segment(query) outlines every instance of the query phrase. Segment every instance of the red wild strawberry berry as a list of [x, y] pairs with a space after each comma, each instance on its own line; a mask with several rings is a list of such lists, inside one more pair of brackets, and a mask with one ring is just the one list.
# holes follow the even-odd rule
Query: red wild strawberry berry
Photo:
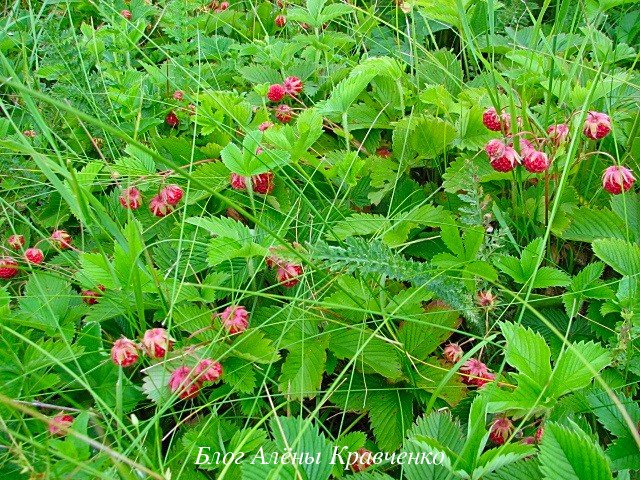
[[484, 111], [482, 121], [486, 128], [492, 131], [502, 131], [502, 119], [498, 114], [495, 108], [491, 107]]
[[300, 280], [299, 277], [303, 272], [302, 265], [294, 264], [290, 262], [286, 262], [285, 264], [278, 267], [277, 274], [277, 279], [280, 284], [287, 288], [291, 288], [298, 284]]
[[132, 18], [132, 14], [129, 10], [125, 9], [123, 9], [122, 11], [121, 9], [120, 15], [127, 20], [131, 20]]
[[273, 191], [274, 185], [274, 176], [273, 172], [266, 172], [261, 174], [255, 175], [251, 177], [253, 191], [260, 194], [265, 195], [269, 194]]
[[52, 232], [50, 239], [61, 249], [66, 249], [71, 248], [72, 239], [70, 235], [64, 230], [56, 230]]
[[0, 278], [5, 279], [9, 279], [15, 276], [19, 273], [18, 264], [13, 258], [9, 257], [0, 257]]
[[564, 142], [568, 138], [569, 132], [569, 128], [566, 124], [562, 123], [563, 124], [558, 124], [549, 126], [547, 130], [547, 135], [548, 133], [550, 139], [557, 145], [559, 145]]
[[246, 190], [246, 178], [238, 174], [234, 173], [232, 173], [230, 177], [230, 184], [233, 189], [238, 190]]
[[32, 247], [25, 250], [24, 256], [27, 262], [34, 264], [39, 264], [43, 262], [44, 258], [44, 254], [40, 249]]
[[283, 85], [287, 95], [294, 97], [301, 93], [303, 89], [304, 84], [298, 77], [294, 76], [290, 76], [284, 79]]
[[611, 130], [611, 124], [610, 117], [604, 113], [593, 111], [589, 111], [584, 125], [583, 132], [586, 137], [593, 140], [601, 139], [607, 136]]
[[220, 3], [220, 5], [214, 10], [217, 14], [218, 13], [222, 12], [228, 9], [230, 5], [229, 2], [224, 1]]
[[264, 121], [266, 122], [262, 122], [258, 127], [259, 131], [263, 132], [270, 128], [274, 126], [274, 124], [273, 123], [269, 121]]
[[480, 387], [495, 379], [495, 375], [489, 372], [486, 365], [478, 359], [471, 358], [461, 367], [459, 371], [463, 375], [461, 379], [464, 384]]
[[139, 353], [137, 344], [131, 340], [126, 338], [120, 338], [114, 342], [111, 351], [111, 358], [114, 364], [124, 367], [128, 367], [136, 363], [139, 358]]
[[81, 293], [82, 298], [83, 302], [90, 306], [93, 305], [97, 304], [100, 297], [100, 293], [93, 290], [83, 290]]
[[286, 24], [287, 21], [286, 16], [282, 15], [277, 15], [274, 20], [275, 25], [280, 28], [283, 28]]
[[496, 302], [497, 298], [490, 290], [485, 291], [481, 291], [477, 293], [476, 299], [479, 306], [485, 308], [489, 309], [493, 308]]
[[119, 197], [119, 202], [123, 208], [135, 210], [141, 206], [142, 202], [142, 197], [141, 193], [138, 188], [134, 187], [129, 187], [123, 191]]
[[540, 173], [546, 171], [550, 165], [550, 161], [547, 155], [543, 152], [532, 149], [527, 149], [522, 158], [522, 163], [527, 171], [534, 173]]
[[200, 383], [193, 380], [191, 370], [185, 366], [181, 366], [174, 370], [171, 375], [168, 384], [171, 391], [178, 394], [179, 398], [183, 400], [196, 397], [198, 395], [200, 388]]
[[502, 156], [498, 157], [490, 157], [490, 163], [493, 169], [499, 172], [509, 172], [513, 170], [520, 162], [520, 158], [518, 154], [512, 146], [505, 146], [504, 152]]
[[607, 168], [604, 173], [602, 179], [604, 189], [611, 194], [618, 195], [631, 189], [636, 179], [633, 175], [631, 170], [623, 166], [614, 165]]
[[372, 452], [364, 448], [360, 448], [355, 452], [351, 452], [349, 455], [349, 464], [353, 472], [357, 473], [365, 470], [375, 463], [374, 462]]
[[174, 341], [168, 334], [164, 328], [154, 328], [146, 331], [143, 336], [142, 342], [142, 346], [148, 356], [152, 358], [163, 358], [173, 345]]
[[74, 423], [74, 419], [71, 415], [65, 414], [59, 414], [52, 418], [48, 428], [50, 434], [56, 436], [62, 436], [66, 435], [66, 430]]
[[289, 106], [284, 104], [280, 104], [276, 109], [275, 113], [275, 117], [282, 123], [288, 123], [292, 120], [293, 116], [293, 109]]
[[23, 235], [19, 235], [15, 234], [8, 237], [7, 242], [10, 247], [15, 250], [20, 250], [25, 244], [25, 239]]
[[445, 360], [449, 363], [454, 364], [458, 362], [463, 356], [464, 352], [462, 348], [456, 343], [450, 343], [443, 349], [443, 356]]
[[216, 382], [221, 377], [223, 372], [222, 365], [218, 362], [211, 359], [202, 359], [196, 366], [194, 370], [194, 377], [198, 380], [202, 382]]
[[184, 93], [180, 90], [176, 90], [173, 94], [173, 97], [175, 100], [182, 101], [184, 97]]
[[497, 417], [493, 422], [490, 428], [490, 432], [489, 437], [492, 442], [497, 445], [503, 445], [513, 433], [514, 429], [513, 423], [509, 419], [505, 417]]
[[249, 325], [249, 314], [243, 306], [229, 306], [220, 315], [221, 322], [223, 326], [227, 331], [231, 335], [240, 333], [246, 330]]
[[153, 215], [159, 217], [163, 217], [167, 215], [172, 212], [172, 208], [163, 197], [160, 193], [159, 195], [154, 196], [151, 200], [149, 204], [149, 208]]
[[392, 152], [386, 147], [380, 147], [376, 150], [376, 154], [381, 157], [384, 158], [389, 158], [392, 156]]
[[170, 205], [174, 206], [179, 203], [183, 196], [183, 190], [179, 185], [172, 184], [163, 188], [159, 195]]
[[171, 111], [166, 115], [165, 120], [165, 122], [168, 126], [172, 128], [176, 128], [179, 124], [179, 120], [176, 114], [172, 111]]
[[284, 97], [286, 93], [285, 87], [280, 84], [273, 84], [269, 86], [266, 97], [272, 102], [280, 102]]

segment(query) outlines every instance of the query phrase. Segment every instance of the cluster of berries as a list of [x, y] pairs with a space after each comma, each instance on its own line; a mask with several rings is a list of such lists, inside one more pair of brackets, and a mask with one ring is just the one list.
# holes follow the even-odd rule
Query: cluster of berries
[[[179, 203], [183, 196], [183, 189], [177, 185], [172, 184], [165, 187], [149, 201], [149, 208], [152, 214], [158, 217], [163, 217], [172, 212], [174, 207]], [[143, 201], [141, 193], [137, 187], [133, 186], [124, 190], [119, 197], [119, 201], [123, 208], [135, 210], [141, 206]]]
[[[9, 279], [15, 276], [19, 273], [19, 266], [17, 261], [11, 256], [0, 257], [0, 278], [5, 279]], [[72, 238], [65, 230], [54, 230], [50, 237], [50, 241], [60, 249], [66, 249], [71, 248]], [[44, 252], [35, 245], [24, 250], [23, 255], [26, 262], [37, 265], [44, 261]], [[23, 249], [25, 242], [24, 236], [15, 234], [10, 236], [7, 240], [8, 245], [13, 249], [17, 251]]]
[[[165, 116], [165, 123], [172, 128], [176, 128], [180, 125], [180, 121], [176, 113], [172, 110]], [[195, 115], [196, 107], [193, 103], [189, 103], [187, 107], [180, 107], [179, 110], [185, 110], [191, 115]], [[184, 92], [180, 90], [176, 90], [172, 96], [174, 100], [180, 101], [184, 101]]]
[[[492, 423], [489, 430], [489, 438], [495, 445], [504, 445], [508, 439], [514, 435], [515, 428], [512, 421], [504, 415], [500, 415], [495, 418]], [[543, 427], [539, 426], [534, 435], [521, 439], [522, 443], [530, 445], [533, 444], [537, 444], [541, 441], [544, 431]]]
[[[276, 103], [280, 102], [287, 96], [294, 98], [298, 96], [303, 91], [303, 82], [297, 76], [290, 76], [285, 78], [282, 84], [273, 84], [269, 86], [266, 96], [269, 101]], [[275, 117], [282, 123], [289, 123], [293, 117], [293, 111], [291, 107], [281, 102], [275, 109]]]
[[[111, 358], [114, 364], [126, 368], [137, 363], [142, 352], [152, 359], [163, 359], [171, 349], [175, 342], [164, 328], [152, 328], [145, 332], [140, 343], [124, 337], [117, 340], [113, 343], [111, 350]], [[221, 363], [211, 359], [201, 359], [193, 369], [184, 365], [177, 368], [171, 373], [168, 385], [171, 391], [177, 394], [182, 399], [195, 398], [205, 382], [215, 382], [221, 378], [223, 372]], [[213, 316], [219, 318], [224, 329], [231, 335], [240, 334], [249, 327], [249, 314], [244, 307], [235, 305], [226, 308], [223, 312]]]
[[215, 0], [211, 2], [210, 2], [207, 8], [212, 11], [216, 13], [219, 13], [224, 11], [228, 9], [230, 5], [228, 1], [219, 2]]
[[[273, 191], [274, 185], [274, 173], [270, 171], [264, 173], [255, 175], [250, 178], [252, 189], [252, 191], [263, 195], [269, 194]], [[247, 191], [247, 178], [233, 172], [230, 177], [230, 184], [233, 189], [241, 191]]]
[[151, 358], [154, 359], [164, 358], [166, 354], [171, 348], [175, 341], [171, 338], [166, 330], [162, 328], [152, 328], [145, 332], [141, 341], [139, 344], [127, 338], [123, 337], [115, 341], [111, 350], [111, 358], [114, 363], [122, 367], [128, 367], [134, 365], [138, 361], [141, 351]]
[[276, 249], [272, 248], [271, 249], [272, 254], [266, 258], [266, 263], [268, 267], [276, 269], [276, 278], [280, 284], [287, 288], [291, 288], [297, 285], [303, 272], [303, 269], [301, 265], [283, 259], [274, 253]]
[[[534, 147], [532, 143], [524, 139], [519, 139], [519, 154], [514, 147], [513, 141], [507, 142], [497, 139], [493, 139], [486, 144], [485, 151], [489, 157], [491, 166], [498, 172], [508, 172], [513, 170], [521, 163], [530, 173], [541, 173], [547, 171], [552, 161], [545, 152]], [[631, 170], [624, 166], [614, 165], [607, 168], [603, 174], [602, 180], [603, 188], [610, 193], [619, 194], [632, 188], [635, 180]], [[607, 136], [611, 131], [611, 121], [608, 115], [601, 112], [589, 111], [583, 127], [583, 133], [586, 138], [593, 140], [599, 140]], [[486, 110], [483, 114], [483, 124], [490, 130], [503, 133], [508, 139], [512, 139], [510, 114], [503, 111], [500, 115], [493, 107]], [[547, 132], [548, 138], [541, 141], [543, 145], [547, 140], [557, 147], [568, 139], [569, 131], [569, 126], [565, 123], [548, 126]], [[521, 120], [518, 116], [518, 123], [521, 127]]]
[[[476, 358], [470, 358], [460, 367], [459, 371], [462, 375], [462, 382], [470, 386], [474, 386], [480, 388], [484, 387], [488, 383], [494, 381], [496, 377], [494, 373], [490, 372], [485, 364]], [[450, 343], [443, 349], [443, 356], [446, 361], [451, 364], [457, 363], [463, 357], [464, 352], [458, 344], [454, 343]]]

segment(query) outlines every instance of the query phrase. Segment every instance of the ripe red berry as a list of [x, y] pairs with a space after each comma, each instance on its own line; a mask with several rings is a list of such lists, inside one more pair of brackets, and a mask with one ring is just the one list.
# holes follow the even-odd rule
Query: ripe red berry
[[15, 250], [19, 250], [23, 247], [25, 243], [25, 239], [23, 235], [19, 235], [15, 234], [8, 237], [7, 242], [10, 247]]
[[475, 358], [471, 358], [461, 367], [459, 371], [463, 375], [461, 379], [463, 383], [473, 386], [480, 387], [484, 386], [487, 383], [495, 379], [495, 375], [487, 370], [487, 366], [479, 360]]
[[200, 383], [193, 379], [191, 369], [185, 366], [181, 366], [174, 370], [172, 373], [168, 384], [171, 391], [178, 394], [179, 398], [183, 400], [196, 397], [200, 390]]
[[139, 208], [142, 203], [142, 196], [138, 188], [134, 187], [129, 187], [123, 191], [119, 197], [119, 202], [123, 208], [130, 209], [134, 210]]
[[276, 275], [277, 279], [280, 284], [287, 288], [291, 288], [298, 284], [300, 280], [299, 278], [303, 271], [302, 266], [300, 265], [289, 262], [284, 263], [286, 264], [279, 266]]
[[19, 273], [18, 264], [13, 258], [9, 257], [0, 257], [0, 278], [5, 279], [9, 279], [15, 276]]
[[523, 155], [522, 159], [522, 163], [527, 171], [534, 173], [540, 173], [546, 171], [550, 165], [550, 161], [547, 155], [543, 152], [532, 149], [527, 149]]
[[153, 215], [159, 217], [163, 217], [167, 215], [172, 212], [172, 208], [162, 196], [160, 193], [152, 198], [149, 204], [149, 208]]
[[607, 168], [604, 173], [602, 179], [604, 189], [611, 194], [618, 195], [631, 189], [636, 180], [631, 170], [623, 166], [614, 165]]
[[238, 190], [246, 190], [246, 181], [245, 177], [242, 176], [235, 173], [232, 173], [230, 177], [230, 184], [233, 189]]
[[131, 340], [126, 338], [120, 338], [114, 342], [111, 351], [111, 357], [114, 364], [124, 367], [130, 366], [136, 363], [139, 358], [139, 353], [137, 344]]
[[131, 20], [132, 16], [132, 14], [129, 10], [125, 9], [123, 9], [122, 11], [121, 9], [120, 15], [127, 20]]
[[56, 436], [63, 436], [66, 434], [66, 430], [73, 424], [74, 418], [70, 415], [64, 414], [60, 414], [53, 417], [50, 424], [48, 429], [50, 434]]
[[284, 123], [288, 123], [292, 120], [293, 114], [292, 116], [293, 109], [287, 105], [281, 103], [276, 109], [275, 116], [280, 122]]
[[100, 293], [93, 290], [88, 289], [82, 291], [81, 294], [83, 302], [90, 306], [98, 303], [98, 299], [99, 299], [101, 295]]
[[165, 355], [171, 348], [174, 342], [165, 329], [161, 328], [155, 328], [145, 331], [142, 341], [142, 346], [149, 357], [154, 358], [163, 358]]
[[284, 86], [280, 84], [270, 84], [266, 97], [272, 102], [280, 102], [284, 97], [287, 92], [286, 91]]
[[374, 460], [372, 454], [372, 452], [364, 448], [360, 448], [355, 452], [349, 453], [349, 458], [351, 470], [356, 473], [363, 471], [367, 469], [374, 464]]
[[193, 372], [195, 378], [202, 382], [214, 382], [218, 380], [222, 375], [223, 371], [222, 366], [219, 362], [209, 359], [202, 359], [196, 366]]
[[179, 203], [183, 196], [183, 190], [179, 185], [172, 184], [163, 188], [160, 194], [169, 205], [174, 206]]
[[274, 124], [273, 123], [269, 121], [264, 121], [266, 122], [262, 122], [258, 127], [259, 131], [263, 132], [270, 128], [274, 126]]
[[171, 111], [166, 115], [165, 119], [165, 123], [172, 128], [176, 128], [179, 124], [179, 120], [176, 114], [172, 111]]
[[52, 232], [50, 239], [61, 249], [66, 249], [71, 248], [72, 239], [70, 235], [64, 230], [56, 230]]
[[283, 28], [286, 24], [287, 20], [285, 16], [283, 15], [277, 15], [274, 20], [275, 25], [280, 28]]
[[503, 150], [497, 148], [495, 156], [490, 156], [490, 163], [493, 169], [500, 172], [508, 172], [513, 170], [518, 164], [520, 160], [519, 156], [513, 147], [509, 145], [505, 145]]
[[220, 315], [220, 319], [223, 326], [230, 335], [241, 333], [247, 329], [249, 325], [249, 312], [242, 306], [229, 306]]
[[44, 254], [40, 249], [32, 247], [27, 249], [24, 254], [26, 261], [33, 264], [39, 264], [43, 262], [44, 258]]
[[283, 85], [287, 95], [294, 97], [301, 93], [303, 89], [303, 83], [298, 77], [294, 76], [290, 76], [284, 79]]
[[490, 428], [490, 432], [489, 437], [492, 442], [497, 445], [503, 445], [513, 433], [514, 429], [513, 423], [509, 419], [505, 417], [499, 417], [495, 419]]
[[495, 108], [491, 107], [484, 111], [482, 121], [486, 128], [493, 131], [502, 131], [502, 120], [500, 116], [497, 112]]
[[184, 96], [184, 93], [180, 90], [176, 90], [173, 94], [173, 98], [176, 100], [180, 101], [183, 100]]
[[376, 150], [376, 154], [381, 157], [384, 158], [389, 158], [392, 156], [392, 152], [386, 147], [380, 147]]
[[255, 175], [251, 177], [252, 183], [253, 191], [260, 194], [266, 195], [272, 192], [274, 187], [274, 176], [273, 172], [266, 172], [261, 174]]
[[593, 140], [597, 140], [605, 137], [611, 132], [611, 124], [610, 117], [604, 113], [593, 111], [589, 111], [582, 131], [586, 137]]

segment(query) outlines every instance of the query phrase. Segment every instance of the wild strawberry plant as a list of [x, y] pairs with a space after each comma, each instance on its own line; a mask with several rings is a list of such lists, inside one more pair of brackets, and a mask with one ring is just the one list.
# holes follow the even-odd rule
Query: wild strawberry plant
[[326, 479], [634, 479], [640, 470], [640, 284], [640, 204], [636, 182], [640, 149], [640, 78], [637, 68], [640, 9], [633, 0], [554, 1], [420, 0], [406, 2], [135, 0], [124, 2], [6, 3], [0, 45], [1, 250], [0, 255], [0, 472], [3, 478]]

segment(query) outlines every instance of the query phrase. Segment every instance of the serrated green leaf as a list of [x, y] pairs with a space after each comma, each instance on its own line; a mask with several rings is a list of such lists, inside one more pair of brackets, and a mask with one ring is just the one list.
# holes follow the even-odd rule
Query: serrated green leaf
[[536, 333], [531, 330], [520, 325], [508, 322], [503, 322], [500, 327], [503, 334], [506, 340], [505, 358], [507, 362], [521, 373], [526, 375], [540, 385], [544, 385], [550, 377], [552, 372], [550, 362], [550, 350], [544, 339], [540, 334]]
[[591, 342], [581, 342], [571, 344], [573, 348], [567, 348], [561, 355], [555, 365], [552, 375], [549, 387], [549, 391], [557, 397], [574, 390], [586, 387], [593, 381], [594, 375], [605, 367], [610, 364], [611, 360], [610, 353], [604, 348], [598, 344]]
[[541, 471], [545, 480], [613, 480], [612, 474], [606, 458], [600, 447], [574, 424], [571, 429], [552, 422], [548, 422], [545, 426], [545, 431], [540, 448]]
[[603, 261], [617, 272], [623, 275], [627, 275], [631, 276], [640, 274], [640, 246], [633, 244], [621, 239], [610, 238], [606, 239], [595, 240], [592, 245], [595, 254]]
[[286, 394], [287, 398], [293, 399], [314, 398], [320, 388], [326, 364], [326, 341], [316, 337], [302, 341], [289, 348], [289, 352], [281, 368], [281, 374], [278, 380], [280, 391]]

